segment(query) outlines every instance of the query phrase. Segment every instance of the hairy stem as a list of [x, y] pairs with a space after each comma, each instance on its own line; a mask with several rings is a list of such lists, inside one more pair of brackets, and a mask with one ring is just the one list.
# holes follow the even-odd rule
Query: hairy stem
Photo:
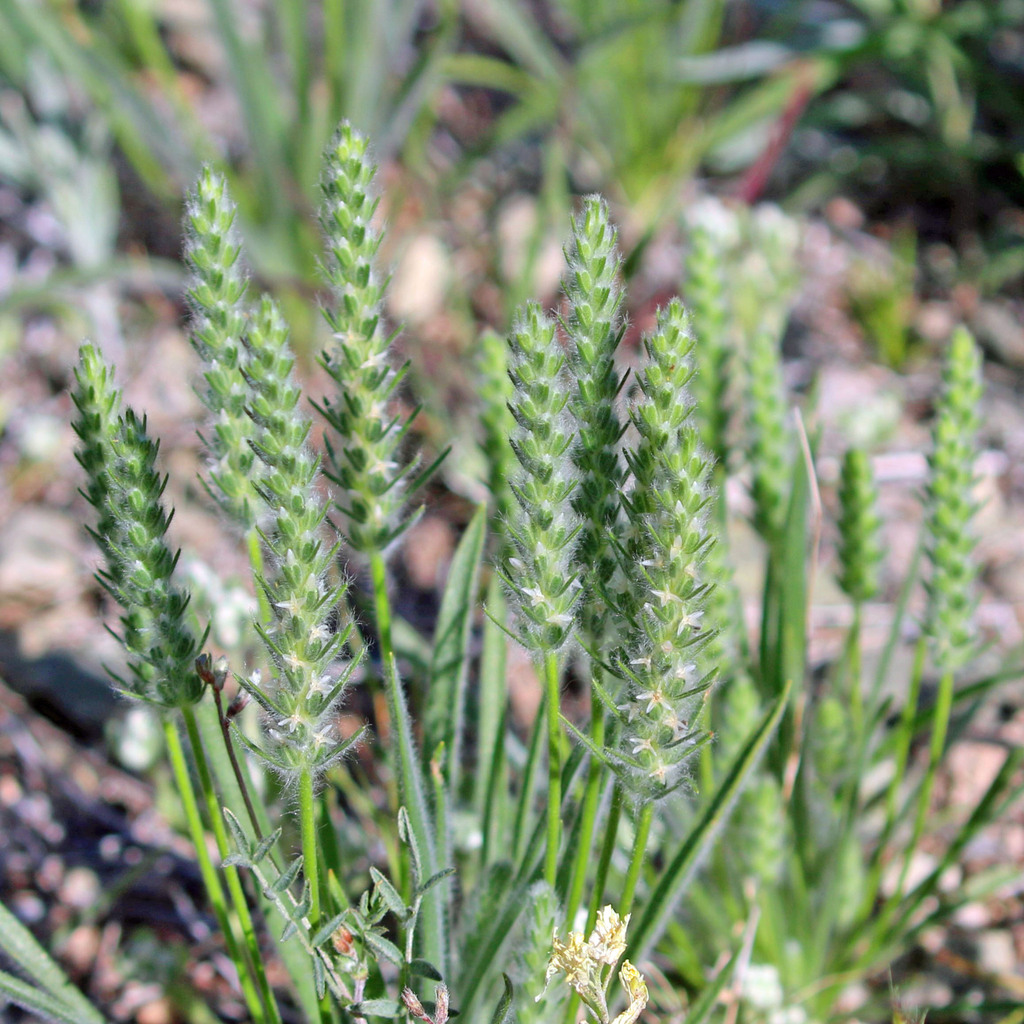
[[[266, 976], [253, 921], [237, 869], [231, 865], [223, 869], [233, 907], [239, 919], [247, 952], [252, 962], [252, 969], [263, 998], [267, 1004], [268, 1020], [274, 1024], [280, 1024], [280, 1015]], [[219, 854], [222, 860], [230, 854], [230, 849], [221, 804], [214, 787], [212, 775], [199, 732], [194, 711], [190, 706], [182, 709], [188, 735]]]
[[311, 901], [309, 915], [310, 926], [315, 931], [320, 925], [320, 893], [313, 784], [312, 773], [307, 769], [301, 772], [299, 778], [299, 804], [301, 840], [305, 877], [310, 889]]
[[256, 990], [252, 975], [252, 967], [238, 943], [235, 926], [230, 917], [224, 890], [207, 848], [206, 838], [192, 781], [178, 731], [172, 718], [168, 716], [164, 720], [164, 736], [177, 789], [182, 802], [191, 839], [196, 852], [200, 872], [212, 907], [225, 940], [228, 954], [237, 967], [241, 988], [248, 1010], [257, 1024], [267, 1021], [267, 1017]]
[[647, 849], [647, 845], [653, 816], [654, 802], [647, 802], [643, 806], [638, 817], [631, 859], [620, 902], [619, 913], [624, 919], [630, 912]]
[[[571, 924], [581, 903], [590, 855], [590, 851], [600, 800], [603, 781], [606, 773], [603, 764], [592, 755], [590, 760], [587, 783], [584, 797], [579, 839], [569, 897], [566, 908], [566, 919]], [[605, 718], [604, 709], [596, 695], [591, 695], [591, 712], [590, 735], [596, 748], [602, 748], [605, 740]]]
[[559, 670], [557, 654], [549, 653], [545, 657], [544, 668], [548, 742], [548, 790], [546, 843], [544, 875], [545, 880], [553, 889], [556, 884], [561, 825], [561, 766], [560, 749], [561, 741], [559, 711]]

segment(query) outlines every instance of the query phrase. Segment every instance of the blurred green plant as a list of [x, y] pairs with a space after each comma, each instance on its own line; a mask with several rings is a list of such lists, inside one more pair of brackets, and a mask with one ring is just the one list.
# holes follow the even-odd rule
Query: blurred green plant
[[[690, 886], [680, 919], [670, 926], [674, 966], [696, 994], [708, 991], [708, 969], [730, 937], [742, 934], [743, 957], [727, 982], [741, 1022], [829, 1020], [851, 984], [886, 966], [927, 928], [945, 921], [963, 904], [1007, 881], [1013, 871], [998, 867], [953, 890], [942, 889], [939, 880], [981, 830], [1021, 795], [1024, 751], [1011, 749], [975, 806], [944, 808], [940, 825], [933, 815], [934, 783], [951, 744], [968, 729], [981, 697], [1020, 669], [1015, 665], [985, 676], [966, 668], [973, 657], [973, 481], [981, 381], [979, 352], [969, 334], [960, 328], [952, 339], [942, 393], [937, 404], [921, 550], [903, 584], [885, 648], [872, 672], [865, 671], [861, 623], [864, 604], [875, 597], [884, 554], [869, 459], [854, 449], [844, 458], [839, 495], [839, 585], [852, 604], [852, 621], [842, 655], [820, 685], [801, 687], [765, 760], [739, 796], [739, 807], [701, 875], [704, 884]], [[729, 463], [750, 460], [754, 521], [768, 551], [759, 647], [747, 638], [732, 601], [715, 601], [708, 613], [740, 656], [720, 661], [721, 682], [712, 692], [709, 721], [719, 737], [700, 763], [705, 786], [720, 778], [740, 738], [787, 679], [805, 679], [807, 588], [800, 568], [813, 553], [811, 444], [780, 419], [779, 334], [762, 330], [747, 338], [746, 371], [763, 382], [748, 385], [748, 429], [733, 429]], [[891, 680], [894, 652], [906, 628], [911, 596], [923, 588], [928, 601], [908, 680], [894, 691]], [[732, 320], [743, 282], [725, 244], [719, 248], [720, 275], [738, 286], [728, 291]], [[924, 700], [922, 682], [928, 666], [939, 676], [934, 700]], [[703, 287], [713, 250], [701, 240], [704, 264], [695, 283]], [[706, 430], [720, 420], [720, 408], [701, 407]], [[718, 237], [735, 239], [736, 224], [724, 219]], [[767, 310], [764, 322], [784, 323]]]
[[[416, 164], [417, 142], [432, 122], [431, 101], [440, 82], [440, 61], [454, 47], [458, 5], [448, 0], [427, 11], [422, 0], [383, 0], [371, 3], [328, 0], [322, 5], [274, 2], [247, 10], [226, 0], [209, 0], [187, 11], [127, 0], [88, 6], [54, 0], [13, 0], [0, 6], [0, 74], [15, 88], [24, 89], [39, 54], [60, 69], [103, 117], [116, 144], [139, 178], [164, 202], [174, 205], [205, 161], [223, 161], [240, 208], [249, 259], [263, 278], [297, 286], [316, 282], [317, 231], [308, 214], [314, 208], [320, 154], [342, 116], [373, 132], [382, 157], [412, 146], [411, 163]], [[206, 97], [221, 92], [238, 113], [218, 131], [207, 124]]]
[[782, 187], [791, 189], [802, 181], [805, 199], [826, 197], [840, 188], [854, 190], [856, 198], [872, 216], [912, 206], [921, 232], [958, 242], [979, 230], [985, 235], [1000, 231], [1004, 212], [1024, 201], [1024, 184], [1014, 168], [1024, 145], [1024, 10], [1016, 0], [952, 0], [845, 0], [817, 5], [797, 0], [767, 22], [765, 31], [780, 39], [798, 39], [802, 50], [817, 51], [834, 39], [834, 86], [810, 104], [795, 137]]
[[851, 268], [847, 288], [851, 313], [859, 323], [867, 338], [875, 346], [885, 365], [898, 369], [904, 366], [910, 354], [912, 338], [912, 324], [917, 305], [916, 285], [917, 265], [917, 242], [914, 227], [903, 223], [893, 234], [891, 246], [879, 260], [866, 257], [856, 260]]
[[630, 209], [644, 235], [679, 207], [682, 184], [709, 163], [735, 170], [752, 164], [763, 150], [772, 127], [799, 93], [819, 91], [829, 83], [828, 64], [813, 57], [797, 59], [775, 47], [759, 48], [756, 42], [721, 54], [727, 5], [723, 0], [646, 0], [642, 2], [562, 0], [540, 10], [521, 1], [482, 0], [467, 7], [467, 19], [503, 56], [461, 51], [445, 59], [444, 68], [453, 81], [492, 89], [510, 96], [513, 104], [498, 115], [486, 143], [496, 149], [539, 136], [543, 139], [542, 167], [548, 195], [567, 197], [573, 190], [603, 188]]

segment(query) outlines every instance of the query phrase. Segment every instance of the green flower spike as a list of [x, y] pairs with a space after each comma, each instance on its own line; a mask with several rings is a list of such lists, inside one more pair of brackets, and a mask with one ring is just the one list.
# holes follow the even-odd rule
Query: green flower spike
[[510, 407], [517, 424], [510, 442], [518, 463], [510, 484], [515, 500], [506, 525], [516, 553], [506, 559], [502, 574], [518, 607], [520, 639], [527, 648], [550, 654], [560, 649], [572, 635], [575, 623], [575, 610], [581, 586], [573, 557], [581, 522], [572, 507], [572, 497], [578, 483], [571, 458], [573, 423], [567, 409], [571, 394], [564, 374], [565, 356], [557, 340], [555, 325], [536, 304], [530, 303], [510, 335], [510, 376], [516, 391]]
[[785, 487], [789, 477], [790, 454], [788, 432], [786, 424], [786, 398], [779, 351], [779, 332], [769, 322], [755, 329], [751, 337], [748, 358], [747, 394], [749, 459], [752, 469], [752, 494], [755, 506], [754, 526], [767, 542], [772, 543], [781, 531], [786, 513]]
[[345, 594], [346, 585], [331, 586], [326, 582], [337, 548], [325, 548], [320, 536], [327, 513], [318, 489], [319, 461], [306, 444], [312, 423], [297, 410], [300, 392], [291, 375], [294, 359], [287, 341], [287, 329], [273, 301], [264, 299], [250, 333], [248, 367], [253, 394], [250, 413], [259, 433], [253, 449], [265, 467], [257, 490], [267, 507], [271, 521], [262, 533], [267, 571], [259, 580], [275, 618], [269, 627], [258, 627], [275, 667], [268, 684], [255, 677], [242, 682], [265, 712], [267, 746], [257, 751], [267, 762], [293, 779], [305, 771], [316, 778], [354, 742], [354, 737], [342, 742], [336, 731], [337, 710], [354, 666], [336, 661], [348, 635], [331, 631], [330, 620]]
[[623, 295], [617, 280], [620, 265], [615, 232], [609, 222], [607, 206], [598, 196], [586, 197], [580, 214], [573, 221], [571, 242], [565, 254], [569, 269], [565, 286], [570, 309], [566, 326], [570, 348], [570, 366], [576, 381], [576, 394], [570, 404], [578, 429], [578, 440], [572, 455], [579, 474], [573, 504], [582, 521], [576, 560], [585, 568], [584, 588], [588, 598], [581, 609], [584, 633], [590, 643], [608, 634], [608, 607], [600, 597], [607, 592], [618, 564], [609, 536], [616, 524], [620, 511], [619, 491], [625, 472], [617, 449], [624, 428], [616, 409], [620, 384], [613, 357], [621, 336]]
[[698, 367], [692, 385], [703, 442], [721, 463], [727, 456], [726, 432], [729, 420], [727, 393], [729, 378], [729, 352], [727, 336], [728, 313], [726, 304], [723, 262], [719, 244], [709, 227], [698, 220], [691, 229], [689, 253], [686, 262], [686, 279], [685, 296], [692, 316], [696, 338], [695, 359]]
[[878, 495], [867, 456], [860, 449], [850, 449], [845, 454], [841, 471], [839, 492], [840, 512], [838, 526], [840, 537], [838, 555], [840, 567], [838, 577], [839, 586], [854, 602], [861, 603], [871, 600], [878, 593], [878, 573], [883, 554], [880, 539], [881, 520], [876, 510]]
[[695, 724], [715, 671], [701, 671], [702, 653], [714, 634], [703, 626], [704, 609], [713, 583], [703, 579], [702, 567], [714, 539], [707, 526], [711, 460], [702, 445], [692, 415], [694, 405], [686, 389], [692, 375], [693, 340], [683, 305], [676, 300], [659, 313], [657, 330], [644, 342], [648, 358], [639, 382], [643, 397], [631, 413], [639, 438], [636, 448], [625, 453], [636, 486], [622, 498], [631, 528], [628, 545], [622, 548], [623, 568], [632, 574], [632, 587], [627, 610], [633, 622], [626, 656], [620, 659], [618, 668], [629, 681], [629, 702], [621, 708], [624, 739], [630, 750], [619, 755], [640, 795], [649, 798], [663, 795], [681, 780], [685, 761], [708, 737]]
[[970, 653], [973, 640], [974, 584], [977, 572], [973, 554], [976, 542], [970, 524], [978, 506], [973, 494], [975, 480], [976, 436], [980, 423], [978, 407], [982, 393], [981, 356], [970, 334], [962, 328], [954, 334], [944, 377], [944, 385], [933, 430], [933, 451], [929, 459], [930, 473], [926, 494], [926, 554], [932, 570], [926, 585], [928, 598], [924, 629], [931, 641], [936, 666], [942, 673], [959, 667]]
[[380, 275], [375, 262], [382, 235], [371, 225], [377, 205], [374, 189], [376, 167], [368, 156], [366, 139], [345, 122], [326, 151], [321, 188], [323, 198], [320, 214], [326, 253], [320, 269], [332, 292], [333, 306], [323, 312], [333, 334], [333, 344], [322, 358], [322, 364], [337, 386], [337, 396], [317, 407], [337, 436], [328, 439], [329, 478], [341, 488], [336, 504], [343, 515], [349, 545], [367, 558], [383, 551], [412, 524], [402, 516], [406, 479], [414, 465], [400, 463], [399, 448], [413, 416], [402, 422], [393, 414], [391, 401], [406, 371], [391, 366], [389, 350], [393, 337], [385, 332], [382, 313], [385, 278]]
[[253, 427], [246, 410], [252, 396], [243, 375], [247, 358], [243, 342], [248, 312], [247, 280], [239, 264], [240, 246], [234, 224], [236, 212], [223, 178], [205, 166], [186, 203], [185, 258], [192, 272], [188, 295], [193, 320], [190, 341], [204, 364], [205, 387], [200, 390], [200, 397], [212, 416], [212, 434], [204, 439], [212, 462], [206, 487], [216, 502], [235, 523], [246, 531], [255, 524], [253, 481], [259, 466], [252, 448]]
[[72, 397], [80, 416], [73, 426], [81, 441], [77, 456], [89, 479], [84, 494], [99, 515], [93, 534], [104, 556], [106, 567], [99, 575], [104, 586], [122, 608], [122, 641], [128, 653], [131, 679], [118, 681], [127, 695], [164, 708], [185, 707], [200, 699], [204, 686], [193, 668], [200, 644], [185, 619], [190, 597], [171, 583], [178, 554], [172, 554], [164, 539], [170, 518], [161, 501], [166, 481], [155, 471], [158, 444], [147, 436], [145, 420], [140, 420], [130, 408], [120, 414], [120, 394], [113, 388], [111, 371], [93, 345], [82, 346]]

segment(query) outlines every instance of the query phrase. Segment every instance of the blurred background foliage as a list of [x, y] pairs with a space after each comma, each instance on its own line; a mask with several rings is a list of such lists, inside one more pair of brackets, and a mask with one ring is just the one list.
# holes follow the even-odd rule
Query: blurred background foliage
[[125, 275], [134, 269], [115, 254], [116, 226], [142, 250], [163, 259], [176, 257], [180, 197], [202, 162], [214, 160], [231, 175], [257, 274], [280, 289], [303, 291], [316, 283], [311, 210], [320, 151], [342, 116], [370, 134], [382, 161], [398, 160], [435, 208], [487, 162], [506, 170], [506, 188], [540, 192], [546, 212], [537, 229], [562, 221], [574, 193], [601, 190], [625, 209], [633, 241], [646, 241], [693, 193], [687, 186], [699, 174], [746, 201], [769, 196], [801, 210], [818, 208], [839, 192], [850, 196], [870, 218], [908, 218], [921, 237], [942, 239], [967, 253], [967, 269], [991, 289], [1015, 283], [1024, 264], [1019, 206], [1024, 196], [1024, 2], [1020, 0], [572, 0], [420, 0], [245, 2], [226, 0], [6, 0], [0, 7], [0, 176], [45, 193], [64, 234], [63, 259], [83, 274]]

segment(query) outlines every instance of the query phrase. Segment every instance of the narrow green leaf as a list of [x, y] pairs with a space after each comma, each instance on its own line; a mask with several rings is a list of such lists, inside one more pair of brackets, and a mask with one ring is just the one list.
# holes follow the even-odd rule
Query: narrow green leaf
[[[45, 1019], [63, 1024], [78, 1024], [81, 1019], [74, 1011], [52, 995], [37, 988], [6, 972], [0, 971], [0, 998], [4, 1001], [8, 1000]], [[96, 1019], [103, 1021], [102, 1017], [88, 1019]]]
[[60, 967], [15, 916], [0, 902], [0, 948], [27, 977], [50, 998], [56, 999], [71, 1011], [72, 1019], [82, 1022], [101, 1022], [105, 1019], [70, 981]]
[[422, 959], [417, 958], [411, 961], [409, 965], [409, 973], [415, 976], [427, 977], [432, 980], [439, 982], [443, 980], [442, 975], [434, 965]]
[[298, 924], [293, 920], [288, 920], [280, 936], [280, 943], [284, 944], [296, 934], [298, 930]]
[[454, 876], [456, 872], [454, 868], [446, 868], [437, 872], [425, 881], [417, 890], [417, 894], [422, 896], [428, 892], [446, 878]]
[[324, 999], [326, 994], [326, 980], [323, 961], [317, 956], [313, 958], [313, 976], [315, 989], [319, 999]]
[[793, 683], [787, 682], [775, 703], [754, 730], [733, 761], [719, 786], [706, 803], [702, 812], [680, 848], [662, 873], [657, 884], [648, 897], [632, 930], [630, 950], [632, 957], [638, 960], [647, 955], [660, 935], [666, 921], [673, 911], [701, 857], [710, 849], [718, 830], [727, 819], [733, 803], [772, 735], [787, 705]]
[[275, 894], [282, 894], [290, 887], [298, 875], [302, 867], [302, 857], [298, 856], [292, 862], [271, 886], [271, 892]]
[[282, 831], [279, 827], [271, 834], [267, 836], [258, 844], [253, 852], [252, 857], [253, 863], [258, 864], [262, 862], [274, 847], [281, 836]]
[[515, 1017], [513, 1004], [514, 994], [514, 987], [507, 974], [503, 974], [504, 993], [491, 1019], [491, 1024], [513, 1024]]
[[350, 1012], [359, 1016], [369, 1016], [393, 1018], [404, 1012], [403, 1007], [395, 1000], [383, 998], [377, 999], [365, 1000], [350, 1007]]
[[253, 859], [252, 853], [253, 847], [243, 829], [235, 814], [228, 808], [224, 808], [223, 812], [238, 853], [243, 855], [251, 862]]
[[739, 947], [733, 954], [727, 963], [720, 969], [711, 983], [702, 989], [697, 999], [688, 1007], [686, 1015], [686, 1024], [702, 1024], [716, 1008], [719, 996], [728, 981], [732, 976], [733, 970], [742, 951]]
[[[393, 654], [384, 665], [386, 689], [392, 722], [393, 751], [401, 801], [406, 807], [407, 837], [411, 852], [418, 851], [419, 866], [415, 884], [425, 875], [431, 875], [438, 870], [432, 826], [432, 814], [425, 795], [425, 786], [413, 736], [413, 728], [396, 662]], [[443, 889], [437, 888], [426, 896], [421, 910], [419, 935], [423, 944], [422, 953], [426, 958], [444, 965], [447, 946], [445, 915], [442, 897]]]
[[347, 915], [347, 911], [342, 911], [333, 917], [313, 934], [310, 940], [311, 946], [318, 947], [328, 940], [340, 926]]
[[374, 954], [387, 960], [397, 966], [402, 966], [404, 958], [400, 950], [389, 940], [373, 932], [366, 932], [364, 936], [366, 944]]
[[475, 776], [474, 806], [483, 831], [481, 856], [484, 866], [503, 856], [506, 829], [503, 809], [508, 799], [507, 766], [505, 744], [508, 699], [506, 666], [508, 639], [503, 629], [493, 621], [503, 622], [506, 615], [506, 603], [502, 580], [494, 573], [488, 584], [486, 603], [488, 614], [484, 621], [475, 731], [478, 752]]
[[370, 874], [376, 891], [394, 915], [400, 920], [404, 920], [408, 917], [409, 909], [399, 894], [384, 875], [376, 867], [370, 866]]
[[449, 761], [449, 790], [454, 796], [458, 794], [467, 674], [472, 623], [486, 534], [487, 515], [485, 506], [479, 506], [467, 527], [453, 557], [435, 628], [424, 719], [423, 751], [432, 752], [442, 741], [451, 753]]

